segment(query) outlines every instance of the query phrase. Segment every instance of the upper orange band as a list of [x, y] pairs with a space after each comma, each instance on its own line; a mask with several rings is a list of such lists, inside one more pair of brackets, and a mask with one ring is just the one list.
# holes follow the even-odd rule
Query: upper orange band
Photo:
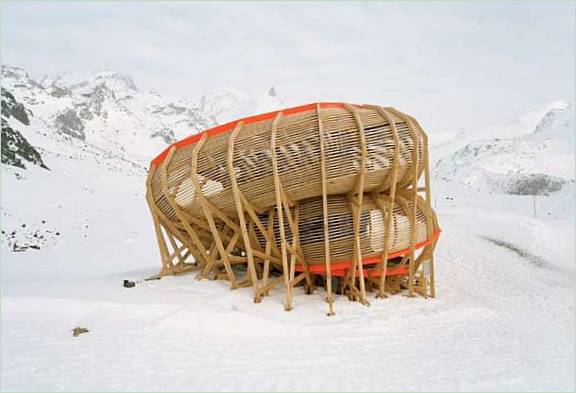
[[239, 122], [246, 124], [272, 119], [280, 113], [287, 115], [314, 110], [318, 104], [322, 108], [343, 108], [347, 105], [360, 108], [364, 105], [354, 104], [350, 104], [334, 102], [324, 102], [322, 103], [315, 103], [294, 107], [243, 118], [221, 125], [211, 128], [196, 134], [191, 135], [179, 141], [173, 143], [167, 147], [164, 151], [151, 161], [151, 164], [155, 166], [161, 163], [166, 157], [169, 151], [173, 147], [180, 148], [199, 141], [202, 136], [206, 134], [210, 137], [223, 133], [232, 131]]

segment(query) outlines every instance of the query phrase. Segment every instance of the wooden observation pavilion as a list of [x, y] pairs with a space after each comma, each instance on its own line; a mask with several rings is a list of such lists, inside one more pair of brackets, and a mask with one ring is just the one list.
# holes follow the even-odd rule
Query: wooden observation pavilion
[[434, 250], [440, 231], [435, 213], [431, 207], [428, 144], [427, 135], [414, 118], [390, 107], [336, 103], [315, 103], [242, 119], [204, 131], [174, 143], [152, 161], [147, 182], [147, 199], [152, 215], [162, 261], [161, 275], [171, 275], [198, 270], [197, 279], [209, 278], [229, 281], [231, 288], [252, 287], [254, 302], [259, 302], [275, 287], [281, 287], [285, 294], [285, 310], [292, 310], [295, 290], [300, 286], [309, 295], [319, 286], [325, 287], [329, 315], [333, 314], [334, 293], [346, 294], [351, 299], [368, 305], [367, 293], [375, 290], [377, 298], [407, 290], [408, 295], [435, 296], [434, 271]]

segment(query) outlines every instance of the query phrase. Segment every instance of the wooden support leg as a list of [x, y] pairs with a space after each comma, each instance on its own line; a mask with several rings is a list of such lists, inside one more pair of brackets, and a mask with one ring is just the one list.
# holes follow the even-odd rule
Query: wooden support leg
[[329, 221], [327, 194], [327, 176], [325, 151], [324, 136], [324, 131], [322, 119], [321, 108], [318, 103], [316, 108], [317, 112], [318, 122], [321, 166], [322, 192], [323, 212], [324, 251], [326, 278], [326, 287], [327, 295], [326, 299], [328, 303], [328, 310], [327, 315], [330, 316], [334, 315], [334, 311], [333, 306], [334, 300], [332, 286], [332, 281], [330, 253]]
[[235, 139], [242, 127], [243, 123], [241, 122], [236, 125], [229, 139], [228, 152], [228, 162], [227, 160], [229, 174], [236, 207], [245, 249], [248, 260], [248, 273], [253, 285], [253, 299], [255, 303], [259, 303], [262, 299], [258, 286], [258, 280], [255, 268], [254, 256], [252, 250], [250, 237], [247, 229], [242, 202], [240, 196], [240, 190], [236, 178], [236, 174], [234, 170], [234, 147]]
[[266, 245], [265, 252], [266, 256], [264, 260], [263, 282], [263, 286], [262, 293], [265, 297], [269, 295], [269, 291], [264, 289], [268, 285], [270, 266], [270, 256], [272, 245], [273, 240], [274, 242], [274, 210], [272, 207], [269, 211], [268, 222], [268, 232], [269, 236], [266, 240]]
[[[390, 235], [392, 227], [394, 204], [398, 179], [398, 170], [400, 158], [400, 142], [395, 122], [387, 111], [381, 107], [371, 107], [378, 112], [385, 121], [389, 124], [394, 142], [394, 150], [393, 165], [391, 171], [391, 186], [389, 196], [389, 202], [387, 212], [385, 207], [381, 202], [379, 198], [375, 198], [378, 205], [385, 220], [385, 230], [383, 250], [380, 267], [380, 276], [378, 293], [377, 297], [382, 298], [386, 296], [385, 291], [385, 282], [387, 270], [387, 263], [390, 246]], [[379, 191], [384, 191], [384, 184], [382, 184]]]
[[[366, 299], [365, 279], [363, 269], [363, 264], [362, 251], [360, 239], [361, 213], [362, 214], [364, 182], [366, 170], [367, 148], [364, 127], [359, 114], [356, 108], [350, 105], [345, 106], [352, 113], [358, 128], [360, 149], [361, 149], [359, 173], [354, 188], [350, 194], [350, 200], [352, 209], [354, 224], [354, 241], [355, 247], [352, 280], [355, 281], [356, 269], [358, 270], [358, 278], [360, 285], [360, 302], [365, 305], [370, 305]], [[355, 199], [352, 196], [357, 195]]]
[[146, 197], [148, 204], [152, 217], [161, 258], [162, 267], [158, 275], [173, 275], [173, 266], [171, 262], [168, 257], [168, 250], [156, 211], [156, 208], [152, 198], [151, 189], [151, 179], [157, 167], [153, 165], [150, 169], [150, 173], [147, 180], [147, 186]]
[[286, 237], [284, 225], [284, 218], [282, 198], [282, 187], [278, 169], [276, 146], [276, 130], [279, 122], [282, 117], [282, 112], [279, 112], [273, 122], [271, 130], [271, 149], [272, 163], [275, 187], [276, 204], [278, 217], [279, 229], [281, 240], [281, 252], [282, 258], [283, 274], [286, 291], [286, 298], [284, 307], [286, 311], [292, 310], [292, 286], [290, 280], [290, 275], [288, 263]]
[[162, 260], [162, 268], [158, 275], [162, 276], [169, 275], [174, 275], [174, 266], [168, 252], [168, 249], [161, 226], [157, 221], [154, 224]]
[[167, 168], [175, 151], [174, 146], [169, 152], [164, 162], [162, 163], [161, 172], [160, 171], [162, 182], [161, 187], [166, 199], [172, 208], [188, 234], [205, 260], [207, 261], [205, 269], [205, 272], [210, 270], [214, 264], [214, 260], [211, 254], [208, 253], [198, 235], [187, 218], [181, 210], [168, 190], [167, 181]]
[[216, 209], [214, 209], [206, 199], [204, 195], [198, 179], [197, 169], [198, 163], [198, 155], [204, 144], [206, 142], [207, 134], [204, 135], [196, 145], [192, 153], [191, 176], [192, 185], [194, 185], [197, 197], [202, 206], [203, 212], [208, 223], [215, 242], [217, 246], [224, 264], [225, 269], [231, 284], [231, 289], [237, 288], [237, 280], [233, 270], [221, 239], [220, 232], [216, 225], [213, 215]]

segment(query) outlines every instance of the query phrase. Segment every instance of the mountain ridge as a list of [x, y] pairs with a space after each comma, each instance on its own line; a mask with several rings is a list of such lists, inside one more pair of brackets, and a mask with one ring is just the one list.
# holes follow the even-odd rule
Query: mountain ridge
[[65, 72], [35, 80], [24, 69], [3, 64], [0, 69], [2, 88], [12, 94], [30, 110], [43, 124], [46, 133], [58, 134], [68, 140], [72, 138], [124, 156], [129, 160], [144, 164], [176, 140], [240, 117], [256, 113], [260, 110], [278, 109], [285, 104], [278, 96], [274, 87], [270, 87], [261, 95], [253, 99], [242, 93], [230, 88], [221, 88], [206, 92], [196, 100], [163, 96], [157, 93], [141, 91], [128, 74], [111, 70], [82, 73]]
[[470, 187], [511, 194], [524, 195], [545, 195], [559, 191], [566, 185], [574, 183], [574, 167], [568, 164], [573, 161], [574, 151], [574, 115], [571, 103], [564, 101], [558, 101], [550, 105], [550, 109], [542, 117], [533, 130], [522, 135], [500, 138], [488, 138], [473, 141], [441, 159], [436, 164], [433, 171], [434, 175], [445, 180], [452, 181]]

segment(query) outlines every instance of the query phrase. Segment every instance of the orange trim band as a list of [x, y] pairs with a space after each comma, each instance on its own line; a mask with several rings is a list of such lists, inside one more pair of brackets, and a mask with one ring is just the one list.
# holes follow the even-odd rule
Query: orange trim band
[[[294, 107], [243, 118], [221, 125], [211, 128], [196, 134], [191, 135], [170, 145], [161, 153], [151, 161], [151, 165], [155, 166], [161, 163], [166, 157], [169, 151], [172, 147], [181, 148], [196, 142], [205, 134], [211, 137], [227, 132], [232, 131], [239, 122], [247, 124], [268, 120], [275, 118], [277, 114], [281, 113], [287, 115], [315, 110], [318, 104], [322, 108], [343, 108], [348, 104], [333, 102], [325, 102], [323, 103], [315, 103]], [[364, 105], [354, 104], [349, 104], [360, 109]]]
[[[405, 267], [399, 266], [392, 267], [388, 268], [387, 267], [386, 276], [407, 275], [409, 271], [407, 266], [403, 266]], [[371, 277], [380, 277], [381, 273], [379, 269], [371, 272], [369, 271], [364, 271], [364, 275], [366, 278]], [[347, 269], [337, 270], [332, 272], [332, 276], [340, 277], [344, 277], [346, 275]], [[358, 277], [360, 273], [356, 272], [356, 277]]]
[[[331, 264], [331, 270], [333, 274], [339, 271], [344, 271], [352, 267], [353, 261], [342, 261]], [[418, 249], [429, 245], [436, 240], [437, 240], [442, 230], [437, 229], [430, 238], [422, 242], [416, 244], [414, 248]], [[323, 273], [327, 270], [323, 264], [309, 266], [310, 273]], [[365, 265], [376, 263], [381, 261], [381, 256], [371, 256], [362, 260], [362, 264]], [[388, 259], [406, 255], [410, 253], [410, 248], [407, 248], [388, 255]], [[305, 270], [302, 264], [296, 264], [295, 269], [300, 272]]]

